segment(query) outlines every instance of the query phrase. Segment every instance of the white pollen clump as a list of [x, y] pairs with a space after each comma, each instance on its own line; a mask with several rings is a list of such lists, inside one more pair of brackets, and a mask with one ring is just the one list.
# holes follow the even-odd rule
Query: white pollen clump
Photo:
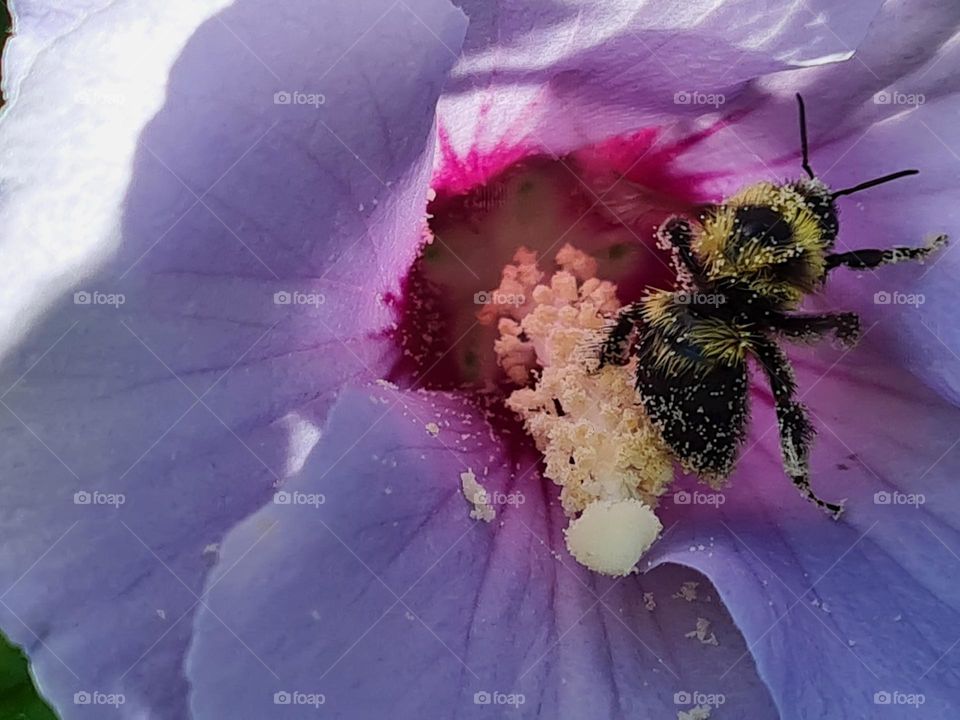
[[692, 708], [688, 711], [678, 711], [677, 720], [709, 720], [712, 710], [711, 706], [703, 705], [699, 705]]
[[715, 633], [710, 631], [711, 622], [707, 619], [698, 616], [695, 629], [685, 634], [686, 638], [695, 638], [703, 644], [708, 645], [719, 646]]
[[496, 511], [490, 502], [490, 498], [485, 488], [478, 483], [472, 470], [468, 469], [460, 474], [461, 485], [464, 496], [473, 507], [470, 513], [470, 518], [491, 522], [496, 518]]
[[589, 504], [578, 518], [574, 519], [564, 531], [568, 550], [577, 561], [596, 572], [617, 577], [626, 575], [633, 571], [640, 558], [657, 538], [662, 528], [661, 522], [649, 507], [635, 498], [617, 501], [599, 500]]
[[683, 583], [679, 591], [672, 596], [674, 599], [682, 599], [688, 602], [692, 602], [698, 598], [697, 589], [700, 583], [693, 581], [688, 581]]
[[432, 437], [437, 437], [440, 431], [439, 426], [434, 422], [430, 422], [425, 425], [426, 430]]
[[[561, 503], [568, 517], [575, 518], [600, 500], [612, 505], [631, 499], [637, 503], [620, 505], [617, 517], [637, 516], [641, 522], [642, 533], [610, 533], [610, 543], [636, 549], [654, 526], [652, 509], [673, 479], [672, 463], [666, 448], [637, 399], [634, 384], [635, 363], [596, 370], [595, 349], [603, 331], [620, 307], [615, 284], [596, 278], [597, 261], [567, 243], [555, 256], [559, 269], [548, 278], [538, 269], [536, 253], [524, 248], [518, 249], [512, 264], [503, 269], [501, 285], [492, 294], [503, 297], [523, 298], [523, 302], [510, 305], [487, 304], [477, 315], [482, 324], [496, 324], [500, 335], [494, 346], [499, 363], [510, 380], [521, 388], [509, 395], [506, 405], [522, 419], [525, 427], [544, 456], [547, 477], [561, 487]], [[612, 561], [592, 560], [596, 566], [619, 568], [624, 561], [622, 548], [611, 547]], [[661, 526], [656, 520], [656, 530], [639, 552], [646, 551]]]

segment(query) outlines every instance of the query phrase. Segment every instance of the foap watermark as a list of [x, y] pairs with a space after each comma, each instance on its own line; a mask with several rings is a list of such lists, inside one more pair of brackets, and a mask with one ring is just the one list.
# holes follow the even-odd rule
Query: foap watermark
[[321, 93], [312, 93], [296, 91], [279, 91], [274, 93], [273, 100], [275, 105], [310, 106], [317, 108], [325, 104], [326, 100], [325, 95]]
[[273, 294], [274, 305], [303, 305], [319, 307], [321, 305], [325, 304], [326, 299], [324, 294], [318, 293], [307, 293], [296, 291], [279, 291]]
[[522, 506], [525, 502], [525, 497], [523, 493], [519, 492], [514, 492], [506, 493], [499, 491], [490, 492], [484, 491], [491, 505], [508, 505], [517, 507]]
[[884, 690], [874, 692], [873, 701], [875, 705], [888, 705], [911, 706], [917, 709], [925, 703], [925, 695], [921, 693], [907, 693], [895, 690], [890, 691]]
[[325, 495], [320, 493], [306, 493], [298, 491], [279, 491], [274, 494], [273, 499], [274, 504], [281, 505], [286, 505], [309, 506], [317, 508], [325, 503]]
[[726, 299], [725, 295], [718, 293], [684, 292], [678, 292], [674, 294], [674, 301], [679, 304], [690, 305], [701, 305], [718, 306], [726, 303]]
[[91, 491], [81, 490], [74, 493], [73, 502], [76, 505], [92, 505], [96, 506], [105, 505], [111, 506], [118, 508], [125, 503], [125, 495], [122, 493], [109, 493], [96, 490]]
[[720, 693], [707, 693], [699, 691], [679, 691], [675, 693], [673, 698], [676, 705], [686, 705], [713, 707], [718, 707], [726, 703], [726, 698], [724, 694]]
[[125, 295], [121, 293], [108, 293], [95, 290], [91, 291], [82, 290], [74, 292], [73, 297], [73, 301], [75, 305], [90, 305], [99, 306], [103, 305], [110, 306], [117, 308], [125, 303]]
[[278, 705], [311, 706], [317, 709], [326, 703], [325, 695], [321, 693], [311, 693], [299, 691], [278, 691], [273, 694], [273, 704]]
[[725, 503], [725, 494], [717, 492], [715, 493], [696, 491], [690, 492], [682, 490], [674, 493], [673, 498], [674, 505], [710, 505], [715, 507], [719, 507]]
[[505, 293], [496, 291], [482, 291], [474, 294], [474, 303], [478, 305], [486, 305], [490, 304], [495, 305], [520, 306], [526, 303], [525, 295], [518, 293]]
[[892, 492], [884, 491], [879, 491], [874, 494], [874, 504], [879, 505], [912, 506], [917, 507], [925, 503], [925, 495], [921, 493], [904, 493], [896, 491]]
[[79, 691], [74, 693], [73, 699], [74, 705], [86, 705], [111, 706], [116, 709], [125, 703], [125, 696], [121, 693], [106, 693], [98, 691]]
[[519, 707], [525, 703], [525, 695], [521, 693], [505, 693], [497, 691], [490, 692], [486, 691], [479, 691], [474, 694], [473, 700], [475, 705], [503, 705], [515, 707]]
[[925, 304], [925, 296], [920, 293], [904, 293], [896, 291], [892, 292], [884, 291], [879, 291], [874, 294], [873, 300], [876, 305], [910, 305], [916, 307]]
[[676, 92], [673, 99], [675, 105], [695, 105], [699, 106], [708, 105], [716, 108], [726, 103], [725, 95], [718, 93], [706, 93], [694, 90], [692, 91], [681, 90]]
[[883, 105], [916, 106], [924, 104], [926, 100], [925, 95], [921, 93], [905, 93], [893, 90], [885, 90], [876, 93], [873, 97], [874, 104]]
[[127, 103], [126, 96], [120, 93], [98, 90], [85, 90], [75, 96], [75, 100], [79, 105], [94, 106], [98, 106], [119, 107]]

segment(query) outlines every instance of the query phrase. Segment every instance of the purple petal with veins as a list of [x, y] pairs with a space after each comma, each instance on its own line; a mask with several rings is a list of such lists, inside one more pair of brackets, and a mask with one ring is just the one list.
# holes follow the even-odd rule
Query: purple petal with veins
[[[956, 569], [958, 338], [952, 307], [955, 249], [926, 264], [837, 277], [816, 304], [860, 313], [869, 331], [860, 349], [792, 350], [802, 395], [819, 430], [811, 467], [820, 494], [848, 498], [848, 513], [835, 524], [802, 501], [783, 475], [768, 392], [756, 389], [752, 433], [722, 503], [685, 478], [676, 487], [697, 502], [663, 499], [665, 534], [648, 556], [649, 572], [617, 580], [590, 574], [565, 551], [557, 494], [520, 426], [500, 408], [490, 332], [474, 328], [473, 293], [490, 289], [520, 243], [545, 249], [562, 237], [591, 251], [620, 249], [601, 265], [629, 296], [665, 276], [648, 231], [666, 213], [722, 197], [748, 182], [800, 175], [793, 92], [807, 98], [813, 168], [834, 188], [909, 166], [922, 175], [842, 201], [841, 248], [918, 244], [935, 231], [957, 235], [957, 211], [948, 199], [957, 175], [957, 8], [939, 2], [821, 2], [567, 3], [291, 2], [270, 9], [246, 0], [72, 2], [16, 0], [15, 33], [4, 55], [0, 218], [3, 232], [0, 417], [4, 521], [0, 526], [0, 628], [28, 651], [39, 688], [64, 719], [103, 717], [105, 709], [75, 693], [123, 694], [116, 717], [341, 717], [471, 717], [491, 714], [487, 702], [520, 717], [673, 717], [712, 697], [716, 717], [815, 718], [895, 716], [946, 718], [958, 701]], [[473, 520], [459, 486], [465, 469], [504, 499], [492, 524]], [[538, 192], [523, 230], [488, 213], [528, 183]], [[438, 193], [430, 208], [441, 273], [421, 256], [429, 187]], [[925, 299], [921, 305], [877, 305], [874, 293], [896, 291]], [[913, 106], [884, 101], [877, 93], [912, 95]], [[642, 212], [622, 217], [640, 187]], [[715, 99], [711, 108], [689, 101], [696, 92]], [[298, 493], [296, 503], [275, 502], [275, 492]], [[672, 596], [698, 582], [694, 600]]]

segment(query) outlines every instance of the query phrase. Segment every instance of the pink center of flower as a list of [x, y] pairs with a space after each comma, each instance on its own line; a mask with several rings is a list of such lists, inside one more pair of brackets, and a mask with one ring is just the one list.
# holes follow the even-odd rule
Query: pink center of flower
[[[659, 132], [646, 131], [556, 157], [507, 153], [512, 162], [502, 164], [503, 152], [488, 162], [474, 152], [461, 162], [448, 153], [435, 178], [422, 251], [406, 278], [396, 338], [402, 353], [391, 378], [401, 383], [436, 389], [457, 389], [485, 399], [512, 443], [534, 444], [544, 459], [542, 474], [561, 487], [561, 503], [571, 523], [566, 533], [570, 553], [589, 568], [612, 575], [628, 574], [662, 529], [653, 511], [672, 477], [670, 456], [633, 394], [632, 367], [609, 367], [593, 374], [577, 355], [621, 305], [636, 300], [649, 286], [670, 287], [676, 281], [669, 257], [654, 244], [655, 230], [670, 214], [692, 212], [700, 178], [679, 177], [673, 164], [690, 141], [657, 150]], [[472, 515], [486, 520], [483, 489], [470, 473], [461, 476], [464, 492], [474, 507]], [[490, 178], [478, 168], [497, 168]], [[526, 432], [516, 432], [518, 419]]]
[[[559, 250], [567, 243], [597, 260], [597, 276], [616, 284], [621, 303], [636, 301], [647, 286], [666, 286], [674, 281], [667, 256], [655, 247], [653, 235], [657, 226], [670, 214], [689, 211], [702, 197], [700, 187], [706, 176], [683, 174], [676, 170], [676, 160], [703, 136], [693, 136], [679, 142], [665, 143], [659, 130], [648, 130], [580, 149], [560, 158], [499, 149], [495, 157], [485, 158], [476, 151], [459, 160], [447, 149], [435, 177], [435, 195], [428, 205], [428, 234], [421, 252], [405, 279], [403, 297], [397, 301], [399, 317], [395, 338], [403, 354], [390, 379], [430, 388], [492, 388], [504, 380], [492, 350], [497, 328], [479, 324], [477, 314], [484, 304], [494, 301], [488, 291], [500, 285], [501, 273], [521, 246], [533, 251], [540, 260], [551, 264]], [[495, 174], [487, 176], [484, 169], [489, 167]]]

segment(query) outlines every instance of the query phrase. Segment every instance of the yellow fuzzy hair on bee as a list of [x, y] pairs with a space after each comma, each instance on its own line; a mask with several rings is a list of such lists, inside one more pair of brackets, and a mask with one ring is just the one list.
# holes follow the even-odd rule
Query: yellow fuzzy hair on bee
[[[824, 233], [806, 197], [793, 186], [761, 182], [746, 187], [722, 204], [711, 209], [693, 229], [693, 248], [703, 263], [707, 276], [712, 280], [753, 277], [759, 290], [795, 303], [805, 294], [813, 291], [824, 276], [824, 253], [827, 248]], [[744, 210], [760, 207], [780, 216], [770, 230], [780, 230], [789, 241], [779, 245], [772, 245], [766, 241], [770, 231], [749, 235], [749, 224], [739, 219]], [[787, 278], [771, 276], [770, 270], [786, 263], [792, 266]]]

